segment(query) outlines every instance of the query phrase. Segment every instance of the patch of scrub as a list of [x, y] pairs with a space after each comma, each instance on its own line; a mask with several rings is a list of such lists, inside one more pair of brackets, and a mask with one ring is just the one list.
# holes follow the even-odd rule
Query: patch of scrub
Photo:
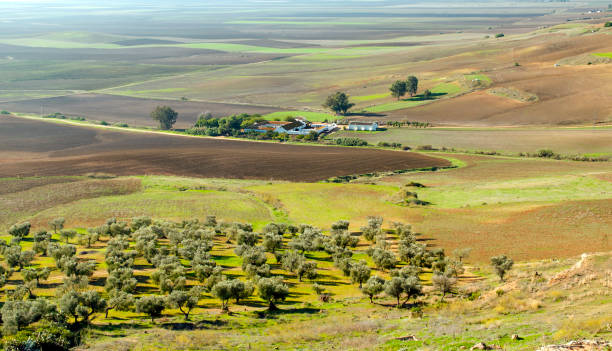
[[419, 198], [431, 202], [433, 206], [444, 208], [458, 208], [466, 206], [479, 206], [485, 204], [541, 202], [552, 202], [605, 199], [609, 198], [612, 194], [612, 183], [601, 180], [594, 177], [582, 176], [562, 176], [558, 177], [537, 178], [498, 182], [487, 182], [476, 185], [472, 184], [453, 185], [428, 188], [419, 190]]
[[487, 92], [492, 95], [498, 96], [518, 101], [523, 102], [535, 102], [539, 100], [538, 96], [534, 94], [514, 88], [497, 87], [488, 90]]

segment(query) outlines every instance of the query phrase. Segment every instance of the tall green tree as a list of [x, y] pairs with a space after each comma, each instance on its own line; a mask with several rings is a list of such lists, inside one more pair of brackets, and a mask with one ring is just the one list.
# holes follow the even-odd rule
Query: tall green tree
[[392, 96], [397, 98], [397, 100], [398, 100], [406, 94], [407, 90], [407, 82], [405, 81], [397, 80], [392, 84], [390, 88], [391, 94]]
[[173, 125], [175, 124], [178, 117], [178, 113], [170, 107], [166, 106], [157, 106], [151, 113], [151, 118], [159, 122], [160, 126], [160, 129], [164, 130], [168, 130], [172, 129]]
[[411, 97], [415, 95], [417, 95], [416, 94], [418, 90], [418, 79], [414, 76], [409, 76], [406, 81], [407, 88], [407, 92], [409, 93]]
[[337, 92], [328, 96], [322, 107], [328, 108], [337, 114], [345, 115], [349, 109], [353, 107], [356, 104], [349, 102], [349, 97], [346, 93], [342, 92]]

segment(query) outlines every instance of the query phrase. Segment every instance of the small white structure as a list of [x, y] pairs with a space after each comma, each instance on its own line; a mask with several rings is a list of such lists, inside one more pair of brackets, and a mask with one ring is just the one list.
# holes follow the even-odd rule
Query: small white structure
[[378, 123], [376, 122], [367, 122], [351, 121], [348, 126], [348, 130], [355, 131], [376, 131], [378, 128]]

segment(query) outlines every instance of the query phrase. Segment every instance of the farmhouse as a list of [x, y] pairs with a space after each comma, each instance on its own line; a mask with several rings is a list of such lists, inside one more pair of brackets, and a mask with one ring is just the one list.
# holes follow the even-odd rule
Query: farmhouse
[[376, 122], [365, 122], [351, 121], [348, 126], [348, 130], [357, 131], [376, 131], [378, 128], [378, 123]]
[[245, 133], [251, 131], [264, 133], [269, 131], [282, 134], [299, 135], [307, 135], [312, 132], [319, 134], [332, 131], [338, 126], [334, 123], [312, 123], [303, 118], [297, 118], [293, 121], [262, 121], [244, 129]]

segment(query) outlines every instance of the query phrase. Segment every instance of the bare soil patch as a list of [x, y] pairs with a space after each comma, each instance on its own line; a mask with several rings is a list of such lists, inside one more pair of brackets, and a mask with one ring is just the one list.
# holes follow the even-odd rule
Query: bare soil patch
[[[34, 151], [38, 155], [22, 160], [5, 161], [0, 171], [0, 177], [30, 176], [80, 175], [92, 172], [102, 172], [120, 175], [152, 174], [206, 177], [258, 179], [272, 179], [296, 181], [318, 181], [336, 176], [403, 169], [450, 165], [448, 161], [415, 153], [341, 147], [306, 146], [178, 136], [153, 133], [141, 133], [105, 130], [8, 117], [1, 117], [0, 122], [0, 153], [13, 150]], [[32, 140], [36, 134], [41, 142], [49, 145], [48, 151], [42, 151], [40, 146]], [[53, 137], [59, 134], [64, 135], [62, 140]], [[22, 139], [19, 134], [30, 136]], [[53, 141], [46, 140], [48, 134]]]

